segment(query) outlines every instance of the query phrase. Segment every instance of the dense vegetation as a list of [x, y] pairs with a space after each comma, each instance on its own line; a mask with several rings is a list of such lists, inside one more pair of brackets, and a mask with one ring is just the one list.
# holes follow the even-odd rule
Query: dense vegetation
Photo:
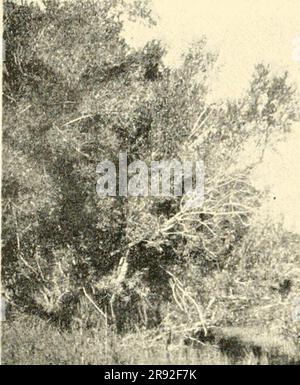
[[[254, 164], [241, 165], [238, 156], [248, 140], [255, 140], [260, 154], [256, 162], [262, 159], [266, 147], [273, 137], [284, 137], [299, 116], [293, 87], [289, 83], [287, 74], [273, 76], [270, 67], [262, 64], [256, 66], [248, 91], [238, 100], [212, 104], [207, 101], [209, 73], [218, 58], [209, 51], [204, 39], [190, 47], [179, 69], [168, 68], [163, 61], [166, 50], [159, 41], [151, 41], [141, 49], [132, 49], [121, 36], [123, 18], [140, 19], [151, 27], [154, 23], [147, 3], [141, 2], [79, 0], [67, 3], [47, 0], [43, 10], [34, 5], [17, 5], [11, 1], [4, 2], [4, 38], [6, 42], [3, 95], [3, 161], [2, 198], [3, 221], [2, 280], [9, 305], [8, 318], [12, 325], [4, 336], [7, 362], [24, 361], [24, 355], [14, 359], [9, 346], [19, 332], [13, 333], [15, 323], [20, 327], [29, 327], [13, 319], [32, 316], [38, 331], [45, 319], [49, 336], [63, 333], [67, 341], [73, 333], [91, 338], [99, 331], [113, 333], [115, 339], [128, 338], [135, 332], [154, 342], [153, 333], [163, 339], [170, 334], [172, 341], [194, 345], [203, 331], [206, 339], [210, 331], [233, 327], [237, 330], [259, 327], [295, 346], [300, 326], [291, 319], [291, 299], [300, 294], [299, 256], [299, 239], [256, 215], [264, 195], [253, 188], [248, 177]], [[114, 198], [100, 199], [96, 192], [96, 166], [102, 159], [117, 161], [120, 151], [127, 151], [129, 160], [203, 159], [205, 164], [205, 201], [202, 209], [188, 210], [184, 197]], [[64, 356], [59, 363], [80, 361], [80, 354], [88, 355], [92, 363], [107, 359], [85, 351]], [[111, 362], [119, 360], [110, 355]]]

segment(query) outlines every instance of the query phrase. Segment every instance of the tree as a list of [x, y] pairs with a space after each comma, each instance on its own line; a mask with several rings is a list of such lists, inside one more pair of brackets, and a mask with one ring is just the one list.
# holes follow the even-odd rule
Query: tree
[[[141, 320], [139, 309], [142, 305], [159, 322], [158, 305], [171, 298], [174, 287], [174, 272], [178, 270], [183, 274], [196, 264], [198, 276], [223, 268], [228, 263], [234, 244], [247, 233], [251, 216], [259, 202], [258, 196], [247, 180], [247, 171], [231, 168], [239, 149], [239, 144], [249, 135], [254, 135], [253, 127], [257, 124], [260, 139], [285, 124], [286, 128], [295, 116], [289, 102], [292, 94], [284, 76], [270, 79], [267, 70], [259, 66], [246, 98], [235, 104], [226, 101], [221, 105], [209, 104], [206, 99], [208, 90], [206, 80], [216, 59], [206, 48], [205, 39], [195, 44], [185, 56], [184, 63], [179, 69], [172, 70], [163, 65], [164, 48], [159, 41], [151, 41], [142, 49], [132, 50], [120, 35], [122, 25], [120, 14], [124, 13], [153, 22], [146, 4], [140, 2], [132, 6], [114, 1], [78, 1], [72, 3], [47, 1], [43, 11], [32, 5], [18, 6], [10, 1], [5, 2], [5, 37], [8, 51], [4, 95], [3, 256], [3, 276], [12, 300], [24, 309], [57, 320], [67, 326], [83, 297], [105, 316], [102, 309], [108, 309], [108, 316], [122, 325], [129, 311], [134, 322]], [[185, 204], [185, 197], [173, 198], [150, 197], [146, 199], [117, 197], [103, 200], [96, 195], [97, 165], [101, 160], [117, 161], [119, 153], [127, 151], [129, 160], [192, 159], [204, 158], [206, 169], [205, 205], [200, 210], [189, 210]], [[258, 100], [264, 94], [268, 96], [262, 107]], [[268, 129], [261, 132], [262, 122], [266, 122]], [[195, 80], [200, 70], [202, 82]], [[117, 269], [122, 260], [124, 269]]]

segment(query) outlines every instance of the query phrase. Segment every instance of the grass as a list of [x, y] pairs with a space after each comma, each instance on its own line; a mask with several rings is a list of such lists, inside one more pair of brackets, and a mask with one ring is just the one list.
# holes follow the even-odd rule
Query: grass
[[[196, 347], [191, 344], [187, 344], [182, 341], [172, 343], [168, 342], [166, 336], [160, 329], [146, 330], [137, 330], [122, 336], [117, 334], [110, 328], [105, 328], [84, 330], [79, 328], [66, 332], [60, 330], [47, 322], [36, 317], [22, 314], [13, 320], [2, 323], [2, 364], [7, 365], [30, 364], [37, 365], [46, 364], [50, 365], [81, 364], [161, 364], [219, 364], [223, 365], [232, 364], [271, 364], [294, 363], [296, 358], [300, 361], [299, 350], [279, 337], [273, 338], [266, 334], [256, 332], [250, 329], [224, 329], [223, 336], [227, 336], [229, 342], [229, 351], [215, 344], [208, 344]], [[230, 342], [237, 341], [244, 343], [245, 353], [233, 361], [230, 352], [231, 347]], [[246, 347], [253, 343], [263, 347], [263, 351], [273, 354], [264, 354], [260, 360]]]

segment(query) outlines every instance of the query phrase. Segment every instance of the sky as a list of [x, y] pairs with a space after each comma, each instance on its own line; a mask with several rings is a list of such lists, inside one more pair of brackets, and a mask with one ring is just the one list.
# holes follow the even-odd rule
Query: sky
[[[216, 97], [237, 97], [246, 86], [251, 75], [255, 63], [262, 62], [272, 63], [274, 70], [288, 69], [292, 79], [300, 85], [300, 0], [193, 0], [152, 0], [154, 13], [159, 19], [158, 25], [150, 30], [138, 24], [126, 24], [125, 29], [125, 35], [128, 42], [135, 46], [143, 45], [146, 41], [152, 38], [159, 38], [169, 47], [168, 64], [175, 65], [180, 62], [180, 54], [187, 48], [189, 44], [205, 35], [208, 42], [208, 47], [219, 53], [218, 66], [222, 68], [214, 80], [213, 91]], [[297, 45], [299, 50], [297, 58], [296, 51]]]
[[[289, 71], [291, 81], [295, 82], [300, 89], [300, 0], [152, 0], [154, 14], [158, 19], [157, 26], [150, 29], [142, 24], [126, 22], [123, 34], [129, 44], [135, 47], [143, 46], [147, 41], [156, 38], [161, 40], [168, 48], [168, 55], [165, 60], [170, 66], [177, 67], [180, 63], [180, 57], [190, 44], [203, 36], [207, 38], [208, 48], [219, 53], [216, 71], [211, 74], [211, 100], [215, 101], [221, 98], [237, 98], [247, 86], [255, 64], [259, 62], [270, 63], [275, 73], [284, 70]], [[285, 142], [281, 143], [274, 149], [267, 151], [264, 162], [255, 170], [252, 178], [255, 185], [260, 188], [270, 190], [270, 200], [265, 205], [274, 219], [278, 220], [283, 217], [285, 227], [289, 230], [300, 233], [300, 124], [295, 124]]]

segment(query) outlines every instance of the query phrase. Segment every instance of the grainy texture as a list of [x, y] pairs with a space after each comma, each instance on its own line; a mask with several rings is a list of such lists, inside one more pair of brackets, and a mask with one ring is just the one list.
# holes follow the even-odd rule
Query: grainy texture
[[[3, 70], [2, 276], [2, 302], [6, 319], [2, 324], [2, 364], [300, 364], [300, 235], [264, 211], [265, 203], [278, 197], [253, 183], [253, 172], [266, 163], [268, 152], [291, 138], [300, 121], [297, 87], [287, 71], [273, 72], [273, 63], [255, 63], [252, 76], [239, 98], [225, 97], [212, 101], [210, 82], [218, 71], [218, 54], [201, 34], [185, 49], [176, 65], [168, 64], [168, 50], [163, 33], [135, 48], [126, 37], [129, 27], [144, 25], [151, 31], [160, 25], [149, 1], [82, 0], [34, 2], [5, 0], [4, 5], [4, 36], [6, 52]], [[189, 160], [204, 166], [205, 178], [201, 181], [203, 204], [192, 200], [185, 189], [178, 194], [158, 195], [153, 193], [154, 178], [148, 178], [148, 171], [154, 174], [151, 162], [175, 161], [174, 177], [167, 179], [172, 192], [184, 182], [184, 187], [198, 176], [177, 174]], [[111, 166], [116, 178], [101, 186], [103, 176]], [[128, 195], [124, 193], [124, 178], [128, 177]], [[111, 192], [111, 196], [100, 196], [101, 188]], [[121, 162], [125, 154], [129, 167]], [[138, 190], [139, 197], [131, 193]]]

